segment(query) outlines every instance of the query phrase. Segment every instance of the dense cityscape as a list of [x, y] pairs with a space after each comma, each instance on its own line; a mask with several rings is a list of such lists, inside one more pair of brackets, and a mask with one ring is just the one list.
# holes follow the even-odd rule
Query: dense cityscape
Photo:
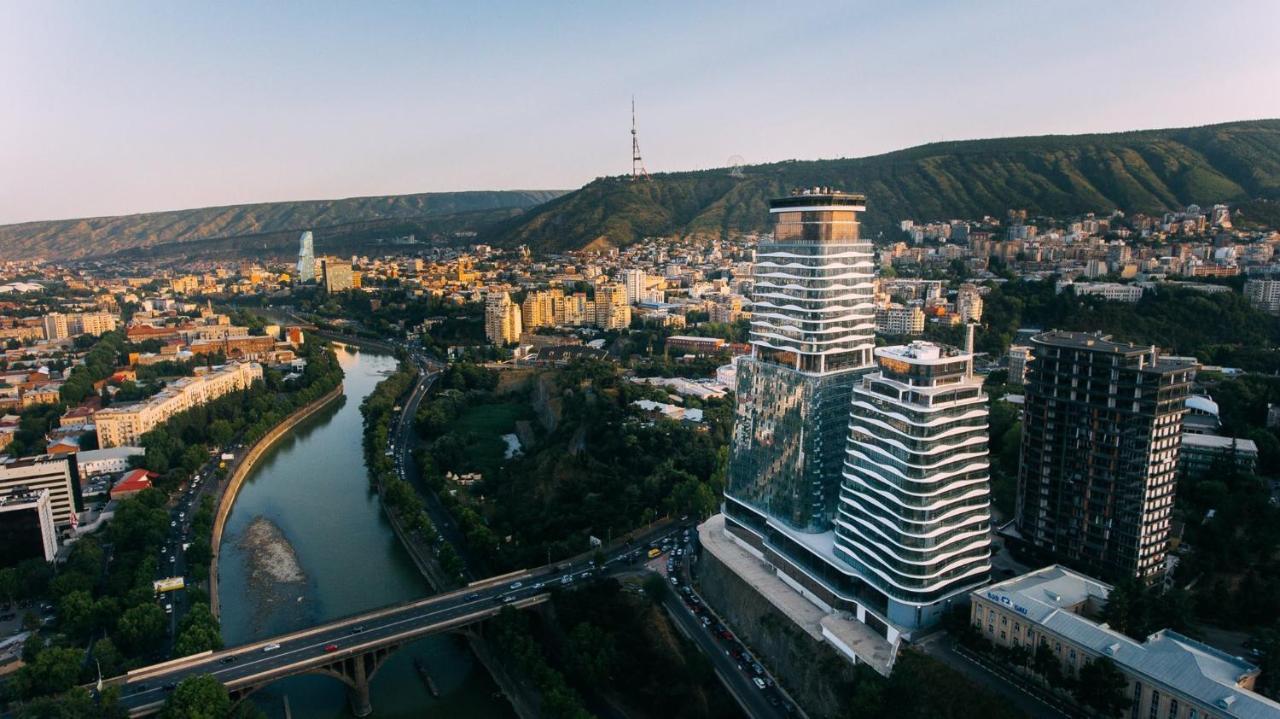
[[1280, 5], [1264, 0], [1100, 4], [582, 3], [154, 4], [0, 2], [0, 261], [0, 719], [741, 719], [1280, 719], [1280, 118]]
[[[686, 676], [663, 680], [710, 716], [734, 715], [727, 692], [748, 715], [879, 716], [900, 680], [969, 688], [992, 714], [1113, 713], [1133, 705], [1144, 716], [1274, 716], [1279, 635], [1275, 626], [1280, 392], [1274, 381], [1280, 233], [1271, 227], [1236, 227], [1228, 205], [1149, 216], [1099, 215], [901, 222], [901, 237], [864, 238], [858, 217], [874, 198], [817, 186], [773, 201], [773, 231], [702, 242], [655, 236], [622, 250], [538, 255], [436, 236], [395, 255], [333, 257], [306, 231], [292, 256], [181, 267], [8, 261], [4, 266], [3, 509], [6, 695], [19, 716], [40, 716], [49, 703], [133, 713], [243, 696], [245, 684], [200, 681], [282, 641], [230, 646], [220, 634], [217, 547], [240, 484], [284, 428], [342, 393], [342, 352], [384, 351], [400, 362], [363, 403], [365, 467], [395, 531], [435, 591], [472, 586], [493, 675], [514, 706], [545, 716], [586, 716], [600, 692], [642, 708], [645, 692], [613, 688], [604, 667], [580, 667], [576, 653], [604, 652], [623, 668], [619, 627], [564, 622], [592, 605], [693, 634], [693, 643], [628, 649], [647, 657], [665, 651]], [[556, 624], [534, 627], [506, 606], [535, 606], [549, 596], [569, 641], [567, 655], [532, 650]], [[708, 660], [739, 675], [719, 688], [687, 683]], [[830, 706], [829, 689], [883, 683], [871, 696]], [[830, 656], [827, 675], [811, 678], [792, 656]], [[369, 683], [350, 680], [352, 711], [370, 711]], [[1191, 306], [1218, 318], [1214, 323], [1186, 323]]]

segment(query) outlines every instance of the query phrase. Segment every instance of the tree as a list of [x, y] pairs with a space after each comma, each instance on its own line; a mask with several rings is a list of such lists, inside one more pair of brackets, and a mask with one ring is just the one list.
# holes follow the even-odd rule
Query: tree
[[618, 658], [618, 652], [613, 637], [606, 631], [588, 622], [582, 622], [573, 627], [569, 635], [569, 648], [570, 668], [587, 686], [602, 686], [611, 681]]
[[14, 691], [20, 696], [26, 698], [55, 694], [66, 691], [75, 685], [79, 677], [83, 654], [77, 649], [56, 647], [42, 649], [35, 657], [35, 661], [20, 668], [13, 680]]
[[15, 715], [19, 719], [82, 719], [89, 717], [116, 716], [102, 712], [94, 707], [93, 701], [88, 692], [81, 688], [74, 688], [57, 696], [41, 697], [25, 703], [18, 710]]
[[174, 653], [178, 656], [187, 656], [209, 650], [221, 649], [223, 645], [218, 621], [213, 616], [208, 604], [194, 604], [182, 621], [175, 645]]
[[225, 719], [231, 711], [231, 700], [225, 687], [214, 677], [206, 674], [188, 677], [180, 682], [166, 701], [160, 715], [161, 719]]
[[1095, 660], [1086, 661], [1079, 671], [1079, 679], [1076, 686], [1075, 695], [1085, 705], [1096, 710], [1104, 716], [1115, 716], [1127, 703], [1125, 692], [1128, 682], [1109, 657], [1102, 657]]
[[1047, 681], [1051, 687], [1062, 687], [1065, 683], [1065, 679], [1059, 659], [1046, 643], [1042, 643], [1037, 646], [1032, 659], [1032, 670]]
[[699, 520], [709, 516], [716, 508], [716, 499], [707, 484], [691, 477], [675, 484], [671, 492], [669, 501], [674, 511], [680, 514], [687, 514]]
[[85, 638], [93, 628], [95, 618], [93, 597], [88, 591], [76, 590], [64, 595], [58, 604], [60, 627], [74, 637]]
[[120, 646], [130, 654], [141, 654], [158, 646], [164, 637], [165, 613], [156, 604], [144, 603], [128, 609], [121, 616], [117, 627], [116, 638]]

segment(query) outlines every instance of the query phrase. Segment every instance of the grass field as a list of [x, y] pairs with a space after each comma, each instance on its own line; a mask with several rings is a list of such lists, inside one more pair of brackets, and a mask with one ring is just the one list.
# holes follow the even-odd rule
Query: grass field
[[516, 420], [532, 418], [532, 409], [522, 403], [490, 403], [473, 406], [464, 411], [454, 424], [454, 431], [465, 438], [469, 463], [482, 473], [489, 474], [502, 464], [506, 448], [502, 435], [514, 432]]

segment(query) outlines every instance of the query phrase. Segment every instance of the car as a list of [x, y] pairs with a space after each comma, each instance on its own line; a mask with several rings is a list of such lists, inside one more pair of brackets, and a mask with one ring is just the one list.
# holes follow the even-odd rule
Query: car
[[220, 659], [220, 663], [225, 664], [229, 664], [235, 662], [237, 658], [235, 655], [230, 655], [224, 657]]
[[171, 603], [166, 603], [164, 606], [164, 611], [167, 613], [172, 613], [173, 609], [173, 607]]
[[759, 690], [764, 690], [766, 685], [762, 679], [758, 677], [753, 677], [752, 681], [756, 686]]
[[163, 689], [167, 691], [171, 691], [177, 688], [177, 684], [174, 682], [168, 682], [163, 685]]
[[263, 646], [262, 650], [264, 653], [274, 651], [280, 648], [280, 644], [272, 642], [274, 643], [269, 643]]
[[513, 590], [517, 590], [523, 587], [523, 582], [517, 581], [509, 585], [509, 589]]
[[536, 590], [540, 590], [544, 588], [545, 584], [543, 582], [539, 582], [532, 585], [532, 589]]
[[326, 653], [330, 653], [338, 651], [338, 645], [331, 643], [324, 646], [323, 651]]
[[350, 630], [350, 634], [357, 634], [362, 633], [366, 628], [362, 625], [357, 625]]
[[751, 666], [752, 672], [758, 676], [762, 676], [764, 673], [764, 668], [757, 662], [753, 662]]
[[468, 601], [472, 601], [476, 600], [480, 598], [480, 594], [478, 592], [474, 592], [469, 594], [465, 597]]
[[503, 603], [512, 603], [516, 598], [512, 595], [505, 595], [501, 598]]
[[571, 575], [567, 575], [561, 578], [561, 585], [567, 585], [573, 583], [573, 578]]
[[177, 526], [177, 524], [176, 520], [170, 522], [172, 523], [170, 524], [171, 528], [173, 528]]

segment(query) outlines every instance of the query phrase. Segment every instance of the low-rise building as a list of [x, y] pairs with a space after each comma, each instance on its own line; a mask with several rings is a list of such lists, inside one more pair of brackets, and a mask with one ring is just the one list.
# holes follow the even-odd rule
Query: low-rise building
[[665, 346], [669, 352], [697, 354], [715, 354], [727, 350], [726, 341], [722, 338], [675, 335], [667, 338]]
[[144, 469], [134, 469], [122, 477], [110, 490], [110, 498], [117, 501], [129, 498], [152, 487], [152, 481], [157, 475]]
[[1067, 675], [1075, 676], [1086, 662], [1109, 658], [1126, 680], [1125, 694], [1132, 706], [1124, 711], [1126, 717], [1169, 719], [1272, 719], [1280, 715], [1280, 704], [1252, 691], [1260, 669], [1246, 661], [1166, 629], [1158, 631], [1139, 642], [1097, 621], [1113, 587], [1059, 565], [1054, 565], [972, 591], [969, 618], [974, 629], [998, 647], [1022, 647], [1035, 652], [1039, 646], [1049, 647]]
[[129, 468], [129, 458], [136, 456], [140, 457], [145, 455], [145, 448], [133, 446], [119, 446], [110, 448], [84, 451], [78, 452], [77, 459], [80, 479], [83, 481], [91, 477], [103, 474], [112, 474], [125, 471]]
[[1182, 478], [1195, 479], [1203, 477], [1216, 467], [1223, 467], [1233, 465], [1241, 474], [1252, 474], [1255, 470], [1258, 457], [1258, 448], [1255, 442], [1249, 439], [1217, 436], [1208, 434], [1183, 433], [1179, 460], [1179, 468]]

